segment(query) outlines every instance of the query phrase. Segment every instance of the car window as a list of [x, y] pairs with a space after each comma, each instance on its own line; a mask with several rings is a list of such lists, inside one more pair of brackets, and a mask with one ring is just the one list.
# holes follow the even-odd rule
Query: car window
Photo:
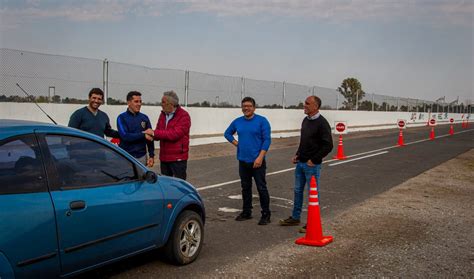
[[34, 135], [24, 135], [26, 136], [17, 137], [0, 142], [0, 194], [28, 193], [46, 191], [46, 187], [44, 177], [44, 171], [42, 161], [40, 155], [39, 148]]
[[86, 187], [93, 187], [106, 184], [112, 184], [136, 179], [134, 164], [118, 153], [108, 147], [91, 140], [75, 137], [59, 135], [47, 135], [45, 138], [51, 154], [55, 166], [58, 172], [59, 182], [62, 189]]

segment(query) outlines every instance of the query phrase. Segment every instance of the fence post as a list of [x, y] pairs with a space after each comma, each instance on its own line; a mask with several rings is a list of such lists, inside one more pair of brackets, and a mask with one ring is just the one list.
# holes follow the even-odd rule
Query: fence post
[[282, 108], [285, 109], [285, 103], [286, 87], [286, 83], [287, 82], [283, 81], [283, 85], [282, 100]]
[[241, 96], [240, 100], [242, 100], [245, 92], [245, 81], [244, 77], [241, 77]]
[[374, 98], [375, 94], [372, 94], [372, 111], [374, 111]]
[[189, 71], [187, 70], [185, 70], [185, 99], [184, 106], [186, 107], [188, 106], [188, 102], [189, 86]]
[[358, 111], [358, 107], [359, 95], [360, 90], [359, 88], [356, 92], [356, 108], [355, 106], [356, 110], [357, 111]]
[[103, 84], [104, 100], [104, 104], [107, 105], [108, 101], [108, 61], [109, 60], [105, 59], [103, 61]]

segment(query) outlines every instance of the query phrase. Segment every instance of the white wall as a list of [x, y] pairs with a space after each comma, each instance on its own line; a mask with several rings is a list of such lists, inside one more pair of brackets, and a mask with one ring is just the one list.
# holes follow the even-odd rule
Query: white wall
[[[348, 121], [349, 132], [353, 131], [395, 128], [398, 119], [405, 119], [408, 123], [407, 127], [425, 125], [430, 117], [435, 117], [440, 124], [446, 124], [452, 117], [458, 122], [468, 115], [449, 113], [433, 113], [391, 112], [341, 111], [330, 110], [321, 112], [333, 127], [335, 121]], [[213, 135], [202, 139], [192, 139], [191, 145], [224, 141], [222, 134], [233, 119], [242, 115], [240, 108], [203, 108], [191, 107], [186, 109], [190, 114], [192, 123], [191, 130], [191, 136], [204, 135]], [[256, 113], [266, 116], [271, 124], [274, 137], [280, 137], [297, 135], [304, 115], [303, 110], [286, 109], [257, 109]], [[52, 122], [32, 103], [13, 103], [5, 102], [0, 104], [0, 119], [13, 119], [30, 120], [42, 122]], [[77, 109], [85, 105], [59, 104], [39, 104], [58, 124], [67, 125], [71, 114]], [[115, 129], [117, 115], [126, 110], [126, 106], [115, 106], [105, 105], [99, 108], [108, 114], [112, 125]], [[160, 106], [142, 106], [142, 112], [148, 115], [153, 125], [155, 125], [161, 110]]]

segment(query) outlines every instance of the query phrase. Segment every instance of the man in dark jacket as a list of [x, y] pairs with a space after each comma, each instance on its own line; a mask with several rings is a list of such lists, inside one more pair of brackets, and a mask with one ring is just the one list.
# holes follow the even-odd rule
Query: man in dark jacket
[[88, 106], [82, 108], [75, 111], [71, 116], [68, 125], [70, 127], [76, 128], [96, 135], [103, 138], [104, 134], [109, 137], [119, 138], [119, 133], [111, 128], [109, 118], [106, 113], [98, 109], [103, 104], [104, 92], [99, 88], [92, 88], [89, 93], [89, 102]]
[[[152, 128], [148, 116], [140, 112], [141, 106], [142, 104], [141, 93], [137, 91], [132, 91], [127, 94], [127, 103], [128, 107], [126, 111], [120, 114], [117, 118], [117, 125], [121, 140], [119, 146], [148, 167], [153, 167], [154, 163], [154, 143], [152, 138], [142, 132]], [[149, 155], [147, 159], [147, 150]]]
[[161, 173], [164, 175], [176, 177], [186, 180], [186, 175], [189, 146], [189, 136], [191, 124], [191, 120], [189, 114], [179, 106], [179, 99], [177, 95], [174, 91], [168, 91], [163, 93], [162, 102], [161, 100], [162, 111], [159, 117], [156, 127], [154, 131], [150, 129], [146, 131], [147, 134], [154, 137], [154, 139], [160, 141], [160, 154], [159, 154]]
[[292, 162], [296, 165], [295, 172], [294, 203], [292, 215], [288, 218], [280, 221], [280, 225], [287, 226], [299, 225], [303, 202], [305, 184], [309, 185], [312, 176], [315, 176], [319, 190], [319, 181], [322, 159], [332, 151], [333, 145], [330, 126], [328, 122], [319, 112], [321, 105], [321, 99], [316, 96], [310, 96], [305, 99], [304, 111], [307, 116], [303, 119], [301, 130], [300, 143], [296, 155], [292, 158]]

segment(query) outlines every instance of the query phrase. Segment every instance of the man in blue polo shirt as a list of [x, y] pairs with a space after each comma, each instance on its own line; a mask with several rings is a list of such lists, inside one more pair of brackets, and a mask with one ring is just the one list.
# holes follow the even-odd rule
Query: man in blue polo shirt
[[[117, 117], [117, 125], [121, 140], [119, 146], [148, 167], [153, 167], [154, 163], [154, 145], [153, 138], [144, 133], [147, 129], [151, 129], [151, 124], [148, 116], [140, 112], [141, 106], [142, 104], [141, 93], [137, 91], [132, 91], [127, 94], [127, 99], [128, 109]], [[149, 156], [147, 157], [147, 148]]]
[[[252, 176], [254, 179], [258, 190], [261, 208], [261, 218], [258, 225], [266, 225], [271, 222], [270, 218], [271, 212], [269, 207], [270, 199], [266, 183], [266, 165], [265, 156], [271, 144], [271, 128], [269, 122], [265, 117], [255, 114], [255, 100], [250, 97], [246, 97], [241, 101], [243, 116], [234, 120], [226, 130], [224, 134], [225, 138], [237, 148], [237, 158], [239, 161], [239, 173], [241, 181], [243, 204], [243, 211], [236, 217], [235, 221], [244, 221], [252, 218]], [[233, 136], [236, 132], [238, 136], [238, 142]]]

